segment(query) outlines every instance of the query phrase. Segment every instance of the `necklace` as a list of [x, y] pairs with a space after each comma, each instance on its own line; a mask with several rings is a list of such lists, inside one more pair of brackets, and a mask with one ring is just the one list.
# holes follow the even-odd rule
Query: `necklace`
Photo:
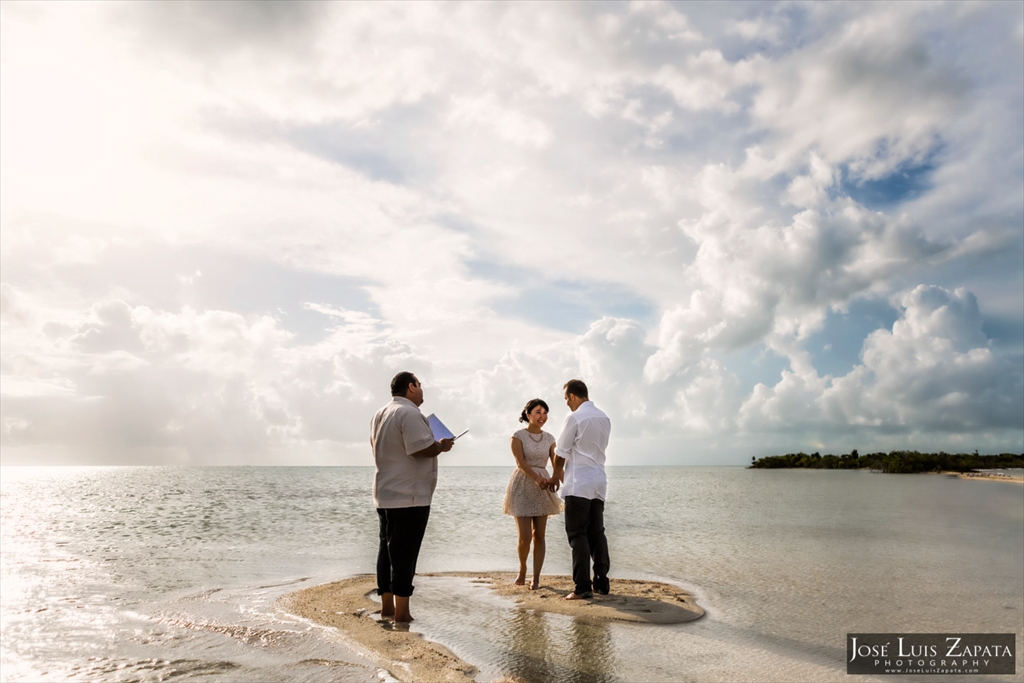
[[534, 438], [533, 434], [531, 433], [527, 430], [527, 432], [531, 439], [533, 441], [536, 443], [540, 443], [543, 439], [543, 433], [542, 431], [538, 438]]

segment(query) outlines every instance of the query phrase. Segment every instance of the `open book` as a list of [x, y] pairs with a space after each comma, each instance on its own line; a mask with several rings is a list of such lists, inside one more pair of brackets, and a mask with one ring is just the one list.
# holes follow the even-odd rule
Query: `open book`
[[457, 439], [467, 433], [469, 430], [465, 430], [456, 437], [434, 414], [430, 414], [427, 419], [436, 441], [439, 441], [443, 439]]

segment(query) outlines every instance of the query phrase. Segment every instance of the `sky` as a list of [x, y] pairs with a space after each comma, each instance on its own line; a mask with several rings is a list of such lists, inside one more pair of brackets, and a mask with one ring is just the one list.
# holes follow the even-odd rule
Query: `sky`
[[912, 450], [991, 453], [1024, 451], [1024, 3], [736, 3], [20, 2], [0, 2], [0, 399], [2, 464], [185, 465], [372, 465], [367, 428], [397, 371], [413, 370], [426, 388], [423, 409], [465, 435], [442, 465], [513, 465], [508, 441], [524, 403], [536, 396], [549, 402], [553, 434], [567, 414], [561, 386], [578, 377], [613, 422], [610, 465], [739, 465], [775, 453]]

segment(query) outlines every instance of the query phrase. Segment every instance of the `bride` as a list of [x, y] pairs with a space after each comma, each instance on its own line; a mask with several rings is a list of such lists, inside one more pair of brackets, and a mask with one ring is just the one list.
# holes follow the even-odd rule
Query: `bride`
[[548, 406], [542, 399], [534, 398], [527, 403], [518, 420], [527, 423], [526, 427], [515, 432], [510, 439], [511, 450], [517, 465], [509, 480], [503, 506], [503, 513], [515, 517], [518, 534], [519, 573], [515, 585], [525, 585], [528, 559], [532, 537], [533, 545], [533, 576], [531, 590], [537, 590], [545, 555], [545, 533], [547, 517], [561, 512], [562, 504], [554, 493], [560, 483], [551, 479], [547, 469], [548, 462], [554, 462], [555, 437], [542, 429], [548, 418]]

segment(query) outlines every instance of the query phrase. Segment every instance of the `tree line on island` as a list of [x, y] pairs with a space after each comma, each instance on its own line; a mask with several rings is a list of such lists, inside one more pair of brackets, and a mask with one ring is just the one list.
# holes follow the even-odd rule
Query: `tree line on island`
[[966, 472], [984, 469], [1024, 468], [1024, 454], [1003, 453], [996, 455], [980, 455], [975, 450], [973, 454], [925, 453], [914, 451], [895, 450], [888, 453], [879, 452], [861, 455], [855, 449], [845, 455], [793, 453], [759, 458], [752, 457], [750, 468], [772, 469], [780, 468], [833, 469], [868, 469], [887, 473]]

